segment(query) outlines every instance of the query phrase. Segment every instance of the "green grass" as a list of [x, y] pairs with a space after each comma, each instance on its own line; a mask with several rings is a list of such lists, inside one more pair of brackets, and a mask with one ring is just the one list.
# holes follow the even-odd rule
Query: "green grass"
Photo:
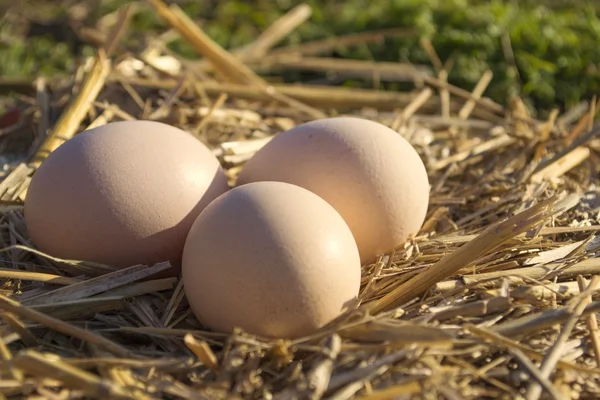
[[[375, 0], [307, 1], [313, 8], [313, 17], [287, 38], [284, 45], [354, 32], [394, 27], [413, 28], [417, 35], [387, 41], [383, 44], [338, 50], [334, 56], [385, 61], [406, 61], [429, 64], [429, 60], [419, 44], [419, 37], [429, 37], [443, 62], [454, 56], [454, 66], [450, 75], [450, 82], [470, 90], [485, 70], [491, 67], [495, 78], [485, 94], [504, 104], [510, 95], [519, 94], [538, 109], [547, 110], [556, 105], [570, 107], [600, 91], [600, 16], [597, 3], [592, 1], [545, 1], [409, 0]], [[233, 0], [229, 1], [177, 1], [188, 14], [198, 21], [211, 37], [226, 48], [236, 47], [249, 42], [280, 16], [300, 2], [296, 0]], [[11, 34], [9, 26], [1, 29], [0, 76], [34, 76], [38, 74], [51, 75], [71, 70], [75, 64], [69, 45], [55, 43], [46, 38], [25, 39]], [[166, 27], [148, 6], [146, 11], [135, 16], [126, 46], [132, 50], [143, 45], [141, 32], [161, 32]], [[127, 2], [122, 0], [96, 2], [88, 19], [93, 20]], [[193, 51], [184, 41], [176, 41], [170, 46], [185, 57], [196, 57]], [[506, 53], [508, 42], [514, 54], [514, 63]], [[290, 74], [289, 79], [302, 79], [302, 74]], [[64, 8], [54, 7], [56, 16], [64, 12]], [[393, 85], [388, 85], [388, 89], [399, 89]], [[92, 49], [83, 49], [88, 54]]]

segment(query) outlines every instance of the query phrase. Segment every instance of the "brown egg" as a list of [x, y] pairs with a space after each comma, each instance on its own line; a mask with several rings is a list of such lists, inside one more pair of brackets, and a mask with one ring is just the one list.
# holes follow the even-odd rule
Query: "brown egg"
[[352, 117], [339, 117], [313, 121], [298, 126], [275, 137], [246, 163], [237, 180], [237, 186], [260, 181], [277, 181], [290, 183], [306, 188], [326, 200], [338, 211], [348, 224], [357, 242], [362, 262], [373, 262], [377, 255], [389, 252], [406, 241], [409, 235], [417, 233], [424, 222], [429, 203], [429, 183], [426, 169], [416, 150], [399, 134], [386, 126], [369, 120]]
[[192, 226], [184, 248], [182, 266], [182, 277], [187, 298], [195, 315], [208, 327], [221, 332], [231, 332], [236, 326], [249, 333], [264, 337], [295, 338], [310, 334], [339, 315], [358, 295], [361, 275], [359, 254], [352, 233], [339, 214], [325, 201], [309, 191], [294, 185], [277, 182], [259, 182], [233, 189], [218, 198], [203, 211]]
[[186, 236], [194, 220], [207, 204], [228, 189], [226, 177], [217, 159], [206, 146], [185, 131], [162, 123], [147, 121], [127, 121], [111, 123], [82, 133], [69, 140], [51, 153], [33, 176], [25, 201], [25, 220], [32, 241], [41, 250], [58, 258], [90, 261], [123, 267], [139, 264], [151, 264], [170, 260], [174, 267], [169, 273], [177, 273]]

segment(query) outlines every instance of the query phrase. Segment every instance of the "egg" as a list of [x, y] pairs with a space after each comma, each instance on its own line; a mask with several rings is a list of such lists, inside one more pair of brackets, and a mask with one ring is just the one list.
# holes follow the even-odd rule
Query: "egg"
[[418, 154], [411, 144], [391, 128], [370, 120], [354, 117], [337, 117], [317, 120], [302, 124], [276, 136], [253, 156], [243, 167], [236, 182], [237, 186], [260, 181], [276, 181], [294, 184], [310, 190], [330, 203], [346, 221], [356, 239], [362, 263], [371, 262], [379, 255], [387, 253], [406, 242], [409, 235], [417, 233], [424, 222], [429, 202], [429, 182], [426, 169]]
[[216, 331], [227, 333], [237, 327], [257, 336], [272, 338], [298, 338], [312, 333], [338, 316], [355, 301], [359, 292], [361, 273], [359, 253], [351, 231], [342, 218], [331, 205], [313, 193], [298, 186], [279, 182], [257, 182], [233, 189], [214, 200], [199, 216], [191, 228], [184, 248], [182, 264], [182, 279], [186, 296], [193, 312], [204, 325]]
[[177, 274], [180, 269], [181, 255], [187, 234], [193, 222], [206, 205], [229, 189], [226, 176], [217, 159], [206, 146], [187, 132], [163, 123], [139, 120], [110, 123], [81, 133], [64, 143], [49, 155], [35, 173], [29, 186], [24, 205], [25, 222], [33, 244], [42, 251], [59, 258], [89, 261], [121, 267], [169, 261], [174, 265], [169, 274]]

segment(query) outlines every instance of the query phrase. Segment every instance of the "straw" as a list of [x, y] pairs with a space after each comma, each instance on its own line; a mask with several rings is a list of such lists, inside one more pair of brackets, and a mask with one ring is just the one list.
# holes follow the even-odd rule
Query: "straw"
[[[151, 0], [124, 8], [101, 21], [114, 27], [105, 33], [92, 26], [76, 29], [100, 47], [69, 79], [0, 80], [0, 97], [9, 89], [19, 91], [13, 124], [1, 130], [0, 149], [16, 158], [0, 170], [0, 398], [268, 399], [513, 398], [597, 398], [600, 391], [600, 344], [596, 315], [600, 310], [600, 293], [594, 289], [600, 274], [600, 193], [598, 189], [598, 97], [566, 110], [556, 105], [540, 121], [518, 96], [502, 105], [487, 98], [487, 88], [494, 77], [486, 71], [472, 88], [457, 87], [447, 81], [456, 55], [443, 59], [427, 38], [418, 39], [429, 61], [426, 66], [404, 61], [332, 59], [331, 53], [341, 48], [379, 44], [391, 37], [408, 37], [415, 32], [397, 29], [364, 32], [284, 46], [285, 38], [312, 16], [306, 3], [293, 8], [241, 48], [225, 49], [178, 7], [159, 0]], [[363, 265], [359, 296], [342, 314], [308, 336], [294, 339], [257, 337], [240, 329], [230, 333], [214, 331], [198, 321], [186, 300], [183, 279], [155, 274], [172, 269], [168, 262], [119, 268], [90, 261], [61, 259], [36, 249], [24, 220], [24, 203], [33, 173], [49, 153], [81, 131], [121, 120], [151, 119], [176, 126], [201, 140], [220, 161], [232, 184], [247, 161], [279, 134], [312, 119], [343, 114], [370, 119], [392, 128], [409, 141], [425, 164], [431, 187], [428, 211], [420, 230], [398, 246]], [[127, 21], [138, 7], [154, 11], [165, 32], [135, 41], [149, 46], [135, 49], [119, 38], [133, 33]], [[363, 88], [335, 85], [330, 80], [287, 82], [283, 73], [300, 70], [358, 81]], [[184, 59], [168, 45], [179, 36], [197, 52], [198, 60]], [[407, 91], [365, 89], [376, 80], [401, 80]], [[510, 64], [510, 42], [504, 40]]]
[[415, 277], [382, 298], [371, 308], [371, 312], [376, 313], [396, 307], [427, 290], [442, 279], [452, 275], [461, 268], [467, 267], [489, 252], [518, 235], [531, 229], [549, 217], [547, 209], [552, 206], [552, 202], [546, 201], [491, 227], [455, 252], [444, 258], [421, 274]]

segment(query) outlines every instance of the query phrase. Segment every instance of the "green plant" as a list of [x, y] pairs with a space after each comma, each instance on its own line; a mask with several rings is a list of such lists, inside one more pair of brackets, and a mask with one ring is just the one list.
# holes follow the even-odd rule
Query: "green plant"
[[[332, 56], [387, 61], [408, 61], [416, 63], [429, 63], [428, 57], [419, 44], [419, 37], [429, 38], [443, 61], [453, 58], [454, 64], [448, 80], [461, 87], [471, 90], [486, 69], [492, 69], [494, 78], [485, 95], [504, 103], [510, 95], [519, 94], [536, 108], [547, 110], [555, 106], [569, 107], [600, 91], [600, 14], [594, 2], [578, 2], [569, 7], [553, 0], [542, 1], [418, 0], [348, 0], [344, 2], [308, 0], [313, 9], [312, 18], [287, 37], [282, 45], [286, 45], [355, 32], [393, 27], [408, 28], [416, 31], [414, 35], [387, 40], [383, 43], [336, 50]], [[299, 4], [300, 0], [198, 1], [176, 1], [215, 41], [228, 48], [238, 47], [248, 43], [288, 10]], [[1, 44], [0, 76], [32, 76], [38, 74], [55, 74], [72, 69], [74, 56], [67, 46], [54, 43], [48, 38], [25, 39], [10, 37], [4, 29], [3, 36], [9, 38]], [[165, 25], [150, 7], [146, 6], [133, 20], [125, 46], [133, 50], [142, 46], [142, 35], [164, 31]], [[88, 18], [92, 21], [128, 2], [123, 0], [94, 2]], [[182, 40], [176, 40], [169, 47], [185, 57], [195, 58], [195, 51]], [[289, 79], [302, 79], [303, 74], [291, 73]], [[399, 85], [386, 85], [390, 89], [398, 89]], [[346, 85], [357, 85], [361, 83], [348, 81]]]

